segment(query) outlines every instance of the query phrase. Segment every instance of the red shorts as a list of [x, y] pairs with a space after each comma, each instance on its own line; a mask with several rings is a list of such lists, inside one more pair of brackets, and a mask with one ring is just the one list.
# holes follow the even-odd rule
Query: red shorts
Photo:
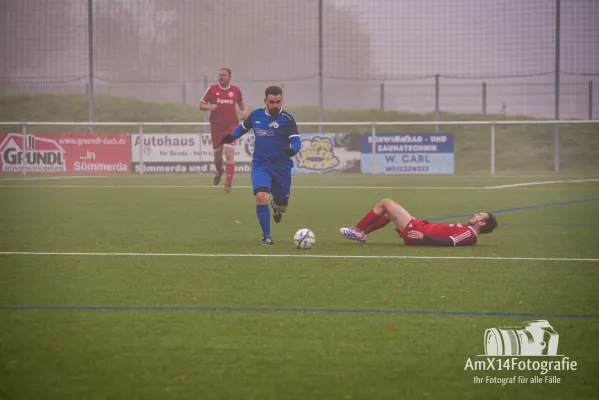
[[[211, 125], [211, 138], [213, 150], [216, 150], [220, 148], [220, 143], [223, 138], [228, 134], [232, 133], [234, 129], [238, 126], [237, 122], [236, 124], [226, 125]], [[235, 145], [236, 141], [229, 144], [231, 145]]]
[[401, 232], [396, 227], [395, 230], [403, 240], [406, 245], [421, 245], [423, 240], [412, 239], [407, 236], [410, 231], [418, 231], [424, 234], [426, 234], [427, 229], [426, 229], [430, 222], [417, 219], [413, 217], [410, 221], [404, 228]]

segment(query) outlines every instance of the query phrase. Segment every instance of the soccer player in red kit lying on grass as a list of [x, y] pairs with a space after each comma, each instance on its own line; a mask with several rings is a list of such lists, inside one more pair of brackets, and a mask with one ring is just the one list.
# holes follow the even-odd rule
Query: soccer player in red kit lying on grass
[[455, 246], [476, 245], [479, 234], [491, 233], [498, 225], [496, 218], [492, 213], [488, 212], [477, 213], [465, 224], [432, 223], [414, 218], [400, 205], [391, 199], [383, 199], [354, 226], [340, 229], [342, 236], [362, 243], [366, 243], [366, 235], [385, 226], [391, 221], [396, 226], [395, 230], [407, 245], [444, 246]]

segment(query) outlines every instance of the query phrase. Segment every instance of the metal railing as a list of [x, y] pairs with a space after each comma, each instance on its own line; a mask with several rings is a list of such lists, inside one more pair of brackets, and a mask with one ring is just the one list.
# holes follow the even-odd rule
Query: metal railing
[[[320, 127], [331, 126], [369, 126], [371, 130], [373, 155], [376, 163], [376, 126], [437, 126], [473, 125], [490, 126], [490, 173], [495, 175], [496, 143], [496, 125], [554, 125], [554, 171], [558, 173], [560, 168], [559, 135], [559, 125], [586, 124], [599, 124], [599, 120], [501, 120], [499, 121], [402, 121], [326, 122], [298, 122], [297, 126], [316, 126]], [[161, 126], [208, 126], [208, 122], [72, 122], [58, 122], [54, 121], [40, 122], [36, 121], [6, 122], [0, 121], [0, 126], [20, 126], [23, 137], [23, 143], [26, 143], [27, 130], [28, 126], [88, 126], [91, 133], [93, 127], [110, 126], [137, 127], [137, 133], [140, 143], [143, 143], [144, 127]], [[139, 146], [140, 174], [143, 174], [143, 146]], [[26, 174], [26, 147], [24, 144], [23, 153], [23, 174]]]

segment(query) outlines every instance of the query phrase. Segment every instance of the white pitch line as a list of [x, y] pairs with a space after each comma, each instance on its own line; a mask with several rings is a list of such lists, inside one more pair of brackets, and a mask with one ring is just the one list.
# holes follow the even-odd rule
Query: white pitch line
[[[128, 189], [143, 188], [178, 188], [199, 189], [197, 188], [221, 189], [221, 186], [207, 185], [0, 185], [3, 188], [120, 188]], [[366, 189], [387, 190], [393, 189], [412, 190], [483, 190], [486, 188], [472, 187], [451, 187], [419, 186], [397, 186], [393, 187], [381, 186], [292, 186], [292, 189], [343, 189], [362, 190]], [[253, 186], [243, 185], [239, 185], [234, 188], [251, 189]]]
[[29, 181], [46, 180], [50, 180], [73, 179], [96, 178], [102, 178], [107, 176], [93, 175], [91, 176], [64, 176], [42, 177], [37, 177], [27, 178], [23, 177], [17, 178], [0, 178], [0, 181]]
[[531, 182], [514, 184], [495, 186], [486, 187], [483, 189], [496, 189], [527, 186], [541, 185], [550, 184], [573, 183], [595, 182], [599, 182], [599, 179], [581, 179], [579, 180], [571, 180], [551, 181], [547, 181]]
[[6, 251], [0, 253], [0, 255], [39, 255], [62, 256], [110, 256], [133, 257], [252, 257], [295, 258], [328, 258], [351, 259], [415, 259], [438, 260], [486, 260], [509, 261], [574, 261], [599, 262], [599, 258], [550, 258], [544, 257], [540, 258], [534, 257], [487, 257], [465, 256], [412, 256], [390, 255], [377, 256], [357, 255], [330, 255], [308, 254], [221, 254], [199, 253], [137, 253], [117, 252], [111, 253], [87, 252], [14, 252]]

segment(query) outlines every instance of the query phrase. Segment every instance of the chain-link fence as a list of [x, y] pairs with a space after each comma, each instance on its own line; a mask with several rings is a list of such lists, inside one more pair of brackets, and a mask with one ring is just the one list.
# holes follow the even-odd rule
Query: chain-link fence
[[559, 118], [591, 118], [599, 116], [599, 2], [592, 0], [507, 0], [499, 2], [468, 0], [229, 0], [0, 0], [0, 95], [52, 93], [94, 93], [156, 101], [197, 105], [207, 84], [214, 83], [220, 66], [233, 69], [233, 82], [241, 87], [250, 106], [260, 104], [266, 84], [284, 85], [286, 106], [318, 106], [334, 109], [380, 109], [422, 112], [486, 113], [554, 118], [556, 114], [556, 97], [559, 93]]

